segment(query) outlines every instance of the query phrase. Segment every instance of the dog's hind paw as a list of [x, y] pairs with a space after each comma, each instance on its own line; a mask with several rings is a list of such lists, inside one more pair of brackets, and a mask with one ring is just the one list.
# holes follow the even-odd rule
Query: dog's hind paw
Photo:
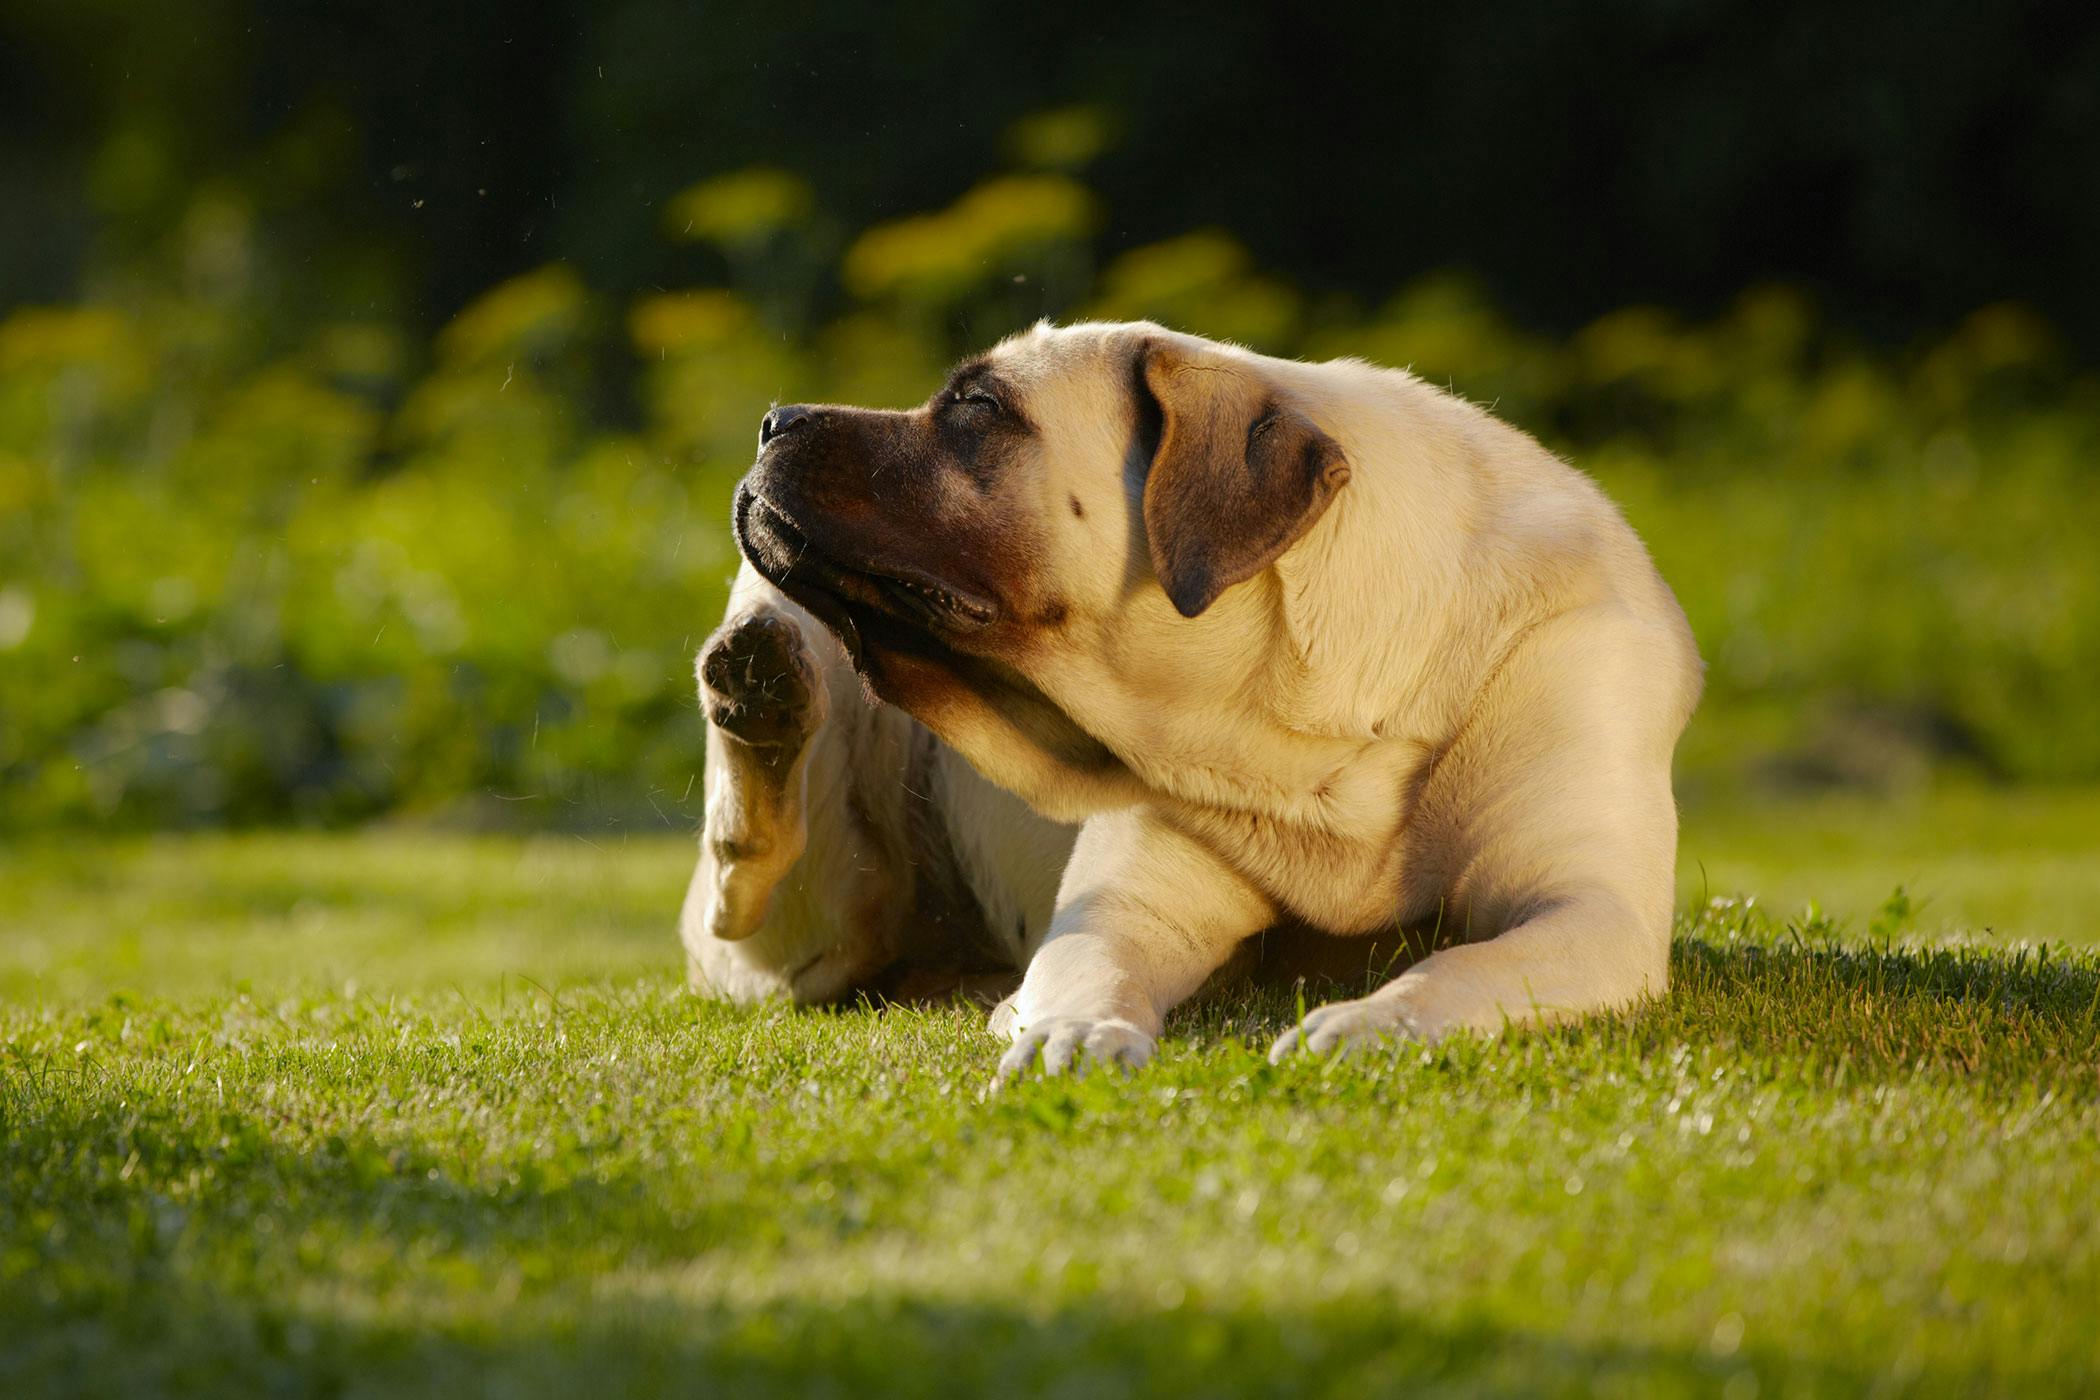
[[753, 747], [797, 749], [807, 741], [821, 719], [817, 672], [799, 629], [793, 621], [774, 612], [758, 611], [730, 620], [704, 643], [698, 664], [702, 706], [709, 721], [727, 734]]

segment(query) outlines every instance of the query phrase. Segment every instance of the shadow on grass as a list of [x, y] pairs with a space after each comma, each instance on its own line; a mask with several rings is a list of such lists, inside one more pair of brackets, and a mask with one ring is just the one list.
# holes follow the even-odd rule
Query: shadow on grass
[[1839, 944], [1727, 942], [1681, 937], [1673, 947], [1673, 988], [1669, 998], [1632, 1019], [1632, 1031], [1656, 1043], [1704, 1040], [1738, 1053], [1800, 1056], [1831, 1067], [1834, 1073], [1884, 1078], [1923, 1071], [1953, 1073], [1997, 1088], [2094, 1086], [2100, 1069], [2100, 961], [2085, 953], [2068, 956], [2026, 949], [1864, 947]]
[[1749, 1371], [1766, 1389], [1856, 1391], [1862, 1379], [1795, 1356], [1713, 1358], [1700, 1351], [1575, 1341], [1487, 1324], [1410, 1315], [1375, 1295], [1254, 1307], [1187, 1297], [1046, 1296], [1041, 1305], [970, 1299], [969, 1271], [958, 1262], [952, 1296], [881, 1283], [842, 1304], [771, 1297], [759, 1278], [746, 1304], [681, 1289], [687, 1265], [726, 1252], [766, 1269], [765, 1234], [780, 1232], [795, 1203], [726, 1194], [694, 1215], [663, 1207], [647, 1173], [610, 1181], [468, 1185], [402, 1147], [365, 1136], [302, 1148], [268, 1140], [256, 1118], [226, 1114], [206, 1132], [132, 1108], [10, 1115], [1, 1159], [10, 1189], [0, 1215], [0, 1393], [14, 1400], [44, 1397], [265, 1394], [344, 1396], [883, 1395], [1375, 1395], [1442, 1385], [1510, 1393], [1586, 1392], [1600, 1386], [1706, 1391]]
[[[1711, 939], [1694, 935], [1674, 940], [1670, 993], [1629, 1014], [1520, 1034], [1506, 1042], [1512, 1054], [1541, 1041], [1573, 1047], [1605, 1045], [1642, 1054], [1669, 1053], [1686, 1044], [1762, 1059], [1790, 1061], [1835, 1078], [1884, 1080], [1921, 1072], [1958, 1074], [1996, 1090], [2100, 1089], [2100, 957], [2088, 952], [1848, 945], [1832, 941]], [[1382, 967], [1280, 987], [1268, 981], [1216, 990], [1175, 1017], [1170, 1032], [1196, 1042], [1230, 1036], [1260, 1049], [1297, 1021], [1300, 1008], [1364, 994], [1389, 976]]]
[[[410, 1322], [196, 1287], [161, 1277], [130, 1290], [122, 1307], [50, 1318], [0, 1350], [0, 1378], [11, 1397], [270, 1394], [340, 1396], [1040, 1396], [1377, 1396], [1448, 1390], [1471, 1394], [1714, 1393], [1861, 1394], [1871, 1377], [1802, 1355], [1748, 1350], [1719, 1359], [1700, 1349], [1572, 1340], [1481, 1322], [1450, 1322], [1409, 1314], [1375, 1297], [1246, 1308], [1184, 1299], [1171, 1306], [1101, 1297], [1028, 1308], [883, 1290], [839, 1305], [771, 1301], [744, 1306], [666, 1298], [592, 1298], [581, 1287]], [[1931, 1377], [1947, 1388], [1974, 1378]]]

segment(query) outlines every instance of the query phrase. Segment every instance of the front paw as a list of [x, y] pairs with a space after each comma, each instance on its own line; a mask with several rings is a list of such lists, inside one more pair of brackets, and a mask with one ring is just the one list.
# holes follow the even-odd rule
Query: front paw
[[1309, 1012], [1300, 1024], [1278, 1037], [1267, 1057], [1273, 1065], [1299, 1052], [1318, 1056], [1343, 1055], [1363, 1047], [1404, 1042], [1432, 1043], [1441, 1036], [1441, 1027], [1429, 1022], [1403, 999], [1389, 996], [1375, 996], [1323, 1005]]
[[1045, 1077], [1066, 1073], [1083, 1074], [1088, 1061], [1132, 1070], [1151, 1061], [1157, 1049], [1155, 1038], [1127, 1020], [1083, 1017], [1049, 1017], [1013, 1031], [1014, 1043], [1000, 1061], [995, 1081], [1001, 1084], [1017, 1079], [1039, 1060]]

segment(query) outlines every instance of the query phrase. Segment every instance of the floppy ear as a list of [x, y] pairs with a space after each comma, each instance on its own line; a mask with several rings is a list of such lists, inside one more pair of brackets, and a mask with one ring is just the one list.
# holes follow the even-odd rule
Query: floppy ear
[[1160, 437], [1143, 493], [1142, 513], [1155, 573], [1179, 612], [1186, 617], [1201, 615], [1224, 590], [1261, 572], [1313, 526], [1351, 472], [1338, 444], [1301, 413], [1279, 402], [1257, 372], [1230, 360], [1152, 344], [1141, 351], [1141, 378], [1161, 412]]

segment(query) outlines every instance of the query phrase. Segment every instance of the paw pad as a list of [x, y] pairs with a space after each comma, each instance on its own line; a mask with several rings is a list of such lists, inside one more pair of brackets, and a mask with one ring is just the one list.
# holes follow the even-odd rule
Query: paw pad
[[764, 612], [746, 615], [724, 626], [703, 646], [699, 666], [703, 707], [710, 722], [741, 741], [758, 747], [798, 746], [814, 728], [815, 670], [798, 629], [789, 620]]

